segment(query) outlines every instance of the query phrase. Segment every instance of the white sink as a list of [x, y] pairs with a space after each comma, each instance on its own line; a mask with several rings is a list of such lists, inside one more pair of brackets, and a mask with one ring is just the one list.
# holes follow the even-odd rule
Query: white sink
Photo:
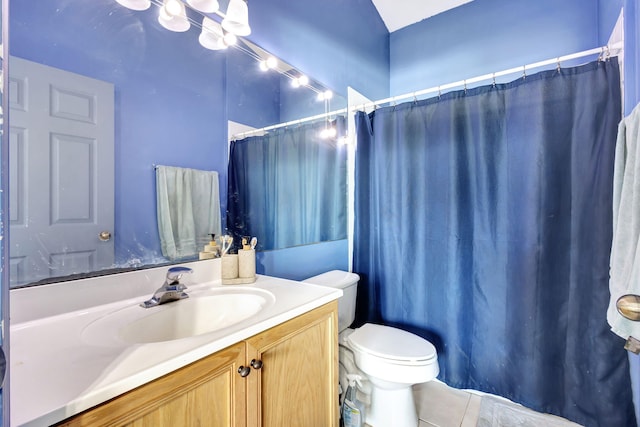
[[275, 303], [275, 297], [271, 292], [261, 289], [244, 287], [210, 289], [191, 294], [189, 298], [150, 308], [143, 308], [136, 304], [114, 311], [99, 318], [86, 326], [82, 332], [82, 340], [88, 343], [101, 346], [152, 343], [176, 340], [197, 336], [220, 330], [238, 324]]

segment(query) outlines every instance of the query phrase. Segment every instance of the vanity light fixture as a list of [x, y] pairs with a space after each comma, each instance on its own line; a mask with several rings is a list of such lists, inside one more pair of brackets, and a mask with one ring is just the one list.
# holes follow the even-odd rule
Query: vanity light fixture
[[223, 40], [224, 42], [227, 46], [231, 46], [236, 45], [237, 41], [237, 37], [235, 34], [228, 32], [224, 34]]
[[193, 8], [201, 12], [206, 13], [216, 13], [219, 9], [219, 4], [218, 0], [187, 0], [187, 3]]
[[222, 28], [220, 24], [208, 17], [204, 17], [202, 23], [202, 30], [199, 36], [199, 43], [204, 47], [211, 50], [220, 50], [225, 49], [229, 46], [225, 42]]
[[332, 91], [328, 90], [326, 90], [326, 91], [318, 93], [317, 97], [318, 101], [323, 101], [330, 100], [333, 96], [333, 95]]
[[336, 128], [334, 126], [330, 125], [330, 126], [324, 128], [320, 133], [320, 137], [323, 139], [327, 139], [334, 138], [337, 134]]
[[178, 0], [164, 0], [163, 5], [160, 9], [158, 17], [158, 22], [166, 29], [176, 32], [186, 32], [190, 27], [190, 23], [186, 15], [185, 4]]
[[[279, 63], [278, 59], [272, 56], [244, 39], [242, 45], [237, 45], [238, 37], [248, 36], [251, 32], [248, 21], [248, 8], [246, 0], [229, 0], [226, 15], [219, 11], [219, 0], [115, 0], [119, 4], [132, 10], [142, 11], [147, 9], [153, 4], [159, 7], [158, 21], [164, 28], [174, 32], [185, 32], [189, 30], [192, 23], [201, 30], [198, 40], [203, 47], [210, 50], [223, 50], [232, 46], [244, 52], [259, 62], [260, 69], [264, 71], [273, 70], [291, 79], [293, 87], [307, 87], [318, 94], [318, 100], [327, 102], [333, 95], [331, 91], [327, 91], [314, 87], [307, 76], [301, 74], [297, 76], [289, 71], [293, 67]], [[203, 16], [202, 24], [194, 20], [192, 15], [200, 13], [215, 14], [222, 18], [221, 22], [213, 19], [208, 16]], [[187, 16], [187, 4], [194, 13]]]
[[275, 57], [271, 56], [269, 56], [266, 61], [266, 64], [269, 69], [275, 69], [278, 65], [278, 61]]
[[[204, 13], [214, 13], [222, 17], [222, 26], [225, 30], [238, 36], [247, 36], [251, 33], [251, 29], [249, 25], [248, 8], [246, 1], [242, 0], [230, 0], [227, 9], [226, 15], [219, 12], [219, 0], [186, 0], [187, 4], [194, 10]], [[130, 9], [140, 11], [148, 9], [152, 3], [158, 4], [162, 1], [162, 4], [158, 20], [163, 27], [171, 31], [182, 32], [187, 31], [190, 26], [183, 1], [179, 0], [116, 0], [119, 4]]]
[[266, 60], [261, 60], [259, 64], [260, 69], [263, 71], [268, 71], [269, 69], [273, 69], [277, 68], [278, 64], [278, 60], [274, 57], [273, 56], [269, 56]]
[[248, 36], [251, 32], [248, 20], [248, 8], [247, 3], [243, 0], [230, 0], [227, 10], [227, 12], [222, 21], [222, 27], [227, 31], [239, 36]]
[[300, 75], [300, 76], [292, 78], [292, 85], [295, 89], [296, 88], [303, 86], [307, 86], [309, 83], [309, 78], [305, 75]]
[[148, 9], [151, 5], [151, 1], [149, 0], [116, 0], [119, 4], [132, 10], [141, 11]]

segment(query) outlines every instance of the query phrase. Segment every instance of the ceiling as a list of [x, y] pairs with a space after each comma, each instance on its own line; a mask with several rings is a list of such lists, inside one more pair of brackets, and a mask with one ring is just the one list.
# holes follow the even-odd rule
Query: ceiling
[[392, 32], [435, 15], [463, 4], [468, 3], [473, 0], [372, 0], [384, 22], [389, 32]]

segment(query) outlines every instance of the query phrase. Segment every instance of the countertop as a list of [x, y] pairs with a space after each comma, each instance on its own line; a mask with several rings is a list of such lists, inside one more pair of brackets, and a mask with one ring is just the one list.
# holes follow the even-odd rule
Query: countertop
[[[247, 319], [221, 330], [178, 340], [141, 344], [115, 343], [106, 338], [103, 343], [95, 337], [82, 337], [83, 330], [94, 321], [116, 310], [142, 302], [140, 296], [95, 305], [95, 301], [80, 309], [33, 318], [11, 324], [10, 349], [11, 426], [44, 426], [58, 422], [236, 343], [336, 299], [342, 295], [342, 290], [265, 276], [259, 276], [254, 284], [241, 286], [267, 290], [275, 296], [275, 303]], [[221, 285], [219, 279], [190, 286], [187, 292], [199, 293], [218, 288], [232, 288], [234, 285]], [[113, 282], [106, 286], [114, 286]]]

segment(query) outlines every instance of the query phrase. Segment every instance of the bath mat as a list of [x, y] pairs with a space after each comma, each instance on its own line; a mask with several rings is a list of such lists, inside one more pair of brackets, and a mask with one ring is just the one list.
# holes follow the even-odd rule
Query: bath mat
[[487, 396], [483, 396], [481, 400], [479, 414], [477, 423], [477, 427], [579, 427], [580, 425], [559, 417], [552, 415], [540, 413], [526, 408], [520, 405]]

